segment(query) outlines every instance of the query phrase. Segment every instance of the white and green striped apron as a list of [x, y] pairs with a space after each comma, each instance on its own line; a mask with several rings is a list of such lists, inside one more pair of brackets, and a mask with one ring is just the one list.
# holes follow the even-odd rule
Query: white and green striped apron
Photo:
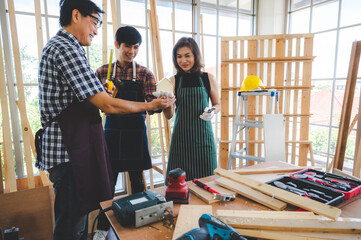
[[[208, 95], [201, 78], [199, 76], [200, 87], [188, 87], [182, 88], [183, 82], [183, 78], [181, 75], [178, 89], [177, 90], [177, 99], [176, 116], [171, 141], [167, 171], [167, 177], [169, 171], [176, 168], [185, 169], [187, 181], [208, 176], [213, 174], [213, 170], [217, 167], [217, 161], [215, 143], [211, 123], [211, 121], [205, 121], [200, 118], [200, 116], [203, 112], [204, 108], [208, 106]], [[166, 183], [167, 185], [168, 179], [167, 178]]]

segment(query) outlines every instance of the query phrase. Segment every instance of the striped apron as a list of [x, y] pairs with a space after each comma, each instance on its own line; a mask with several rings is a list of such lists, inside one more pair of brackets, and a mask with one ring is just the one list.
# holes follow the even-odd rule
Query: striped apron
[[[183, 82], [183, 78], [181, 75], [178, 89], [177, 90], [176, 115], [169, 153], [169, 157], [167, 169], [167, 177], [169, 171], [176, 168], [180, 168], [186, 171], [186, 181], [196, 178], [200, 178], [213, 175], [213, 171], [217, 166], [217, 161], [215, 143], [211, 125], [211, 121], [204, 121], [199, 117], [203, 112], [204, 108], [208, 106], [208, 95], [201, 78], [199, 76], [200, 87], [190, 87], [182, 88]], [[168, 179], [167, 178], [166, 183], [167, 185]]]

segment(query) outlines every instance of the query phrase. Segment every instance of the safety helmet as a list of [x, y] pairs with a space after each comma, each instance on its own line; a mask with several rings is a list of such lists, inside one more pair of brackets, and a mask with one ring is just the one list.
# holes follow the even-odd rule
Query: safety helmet
[[265, 89], [265, 85], [264, 87], [262, 80], [258, 77], [253, 75], [250, 75], [246, 77], [242, 83], [240, 90], [241, 92], [245, 91], [249, 91], [253, 90], [257, 88]]

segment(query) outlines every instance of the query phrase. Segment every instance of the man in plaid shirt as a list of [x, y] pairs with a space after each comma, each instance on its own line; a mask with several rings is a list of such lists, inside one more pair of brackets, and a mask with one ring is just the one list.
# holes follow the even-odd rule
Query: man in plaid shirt
[[[100, 14], [104, 12], [90, 0], [60, 0], [60, 21], [61, 28], [55, 36], [44, 47], [40, 61], [39, 72], [39, 89], [40, 93], [39, 100], [42, 126], [52, 122], [45, 129], [43, 135], [41, 160], [35, 164], [40, 170], [48, 170], [50, 180], [54, 183], [55, 197], [55, 226], [53, 239], [87, 239], [87, 215], [93, 205], [83, 202], [88, 208], [79, 204], [82, 188], [89, 188], [80, 180], [84, 176], [89, 176], [89, 165], [96, 164], [95, 160], [102, 164], [97, 167], [101, 173], [107, 172], [106, 166], [109, 161], [103, 136], [102, 131], [98, 109], [108, 114], [119, 114], [140, 112], [165, 108], [173, 104], [174, 99], [157, 99], [149, 103], [133, 102], [112, 98], [105, 92], [101, 83], [90, 68], [83, 46], [90, 46], [102, 22]], [[100, 138], [93, 141], [96, 143], [85, 149], [73, 149], [72, 145], [78, 142], [71, 142], [72, 138], [76, 139], [83, 138], [82, 134], [86, 134], [86, 142], [92, 142], [94, 138]], [[93, 176], [102, 182], [111, 181], [111, 177], [107, 179], [103, 179], [105, 175]], [[77, 128], [83, 130], [82, 125], [90, 126], [87, 131], [77, 132]], [[88, 186], [100, 189], [110, 186]], [[91, 156], [93, 152], [94, 146], [97, 159]], [[81, 156], [89, 156], [89, 163], [86, 158]], [[83, 162], [76, 159], [81, 157]], [[84, 121], [87, 117], [90, 121]]]

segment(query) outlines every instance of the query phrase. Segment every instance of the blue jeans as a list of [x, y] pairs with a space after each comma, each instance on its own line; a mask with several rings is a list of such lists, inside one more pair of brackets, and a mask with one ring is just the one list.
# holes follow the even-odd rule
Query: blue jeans
[[76, 195], [70, 163], [63, 163], [52, 168], [48, 170], [49, 174], [49, 178], [53, 183], [55, 194], [54, 213], [55, 211], [55, 227], [53, 235], [53, 240], [86, 240], [88, 232], [88, 214], [83, 215], [79, 213], [77, 204]]

